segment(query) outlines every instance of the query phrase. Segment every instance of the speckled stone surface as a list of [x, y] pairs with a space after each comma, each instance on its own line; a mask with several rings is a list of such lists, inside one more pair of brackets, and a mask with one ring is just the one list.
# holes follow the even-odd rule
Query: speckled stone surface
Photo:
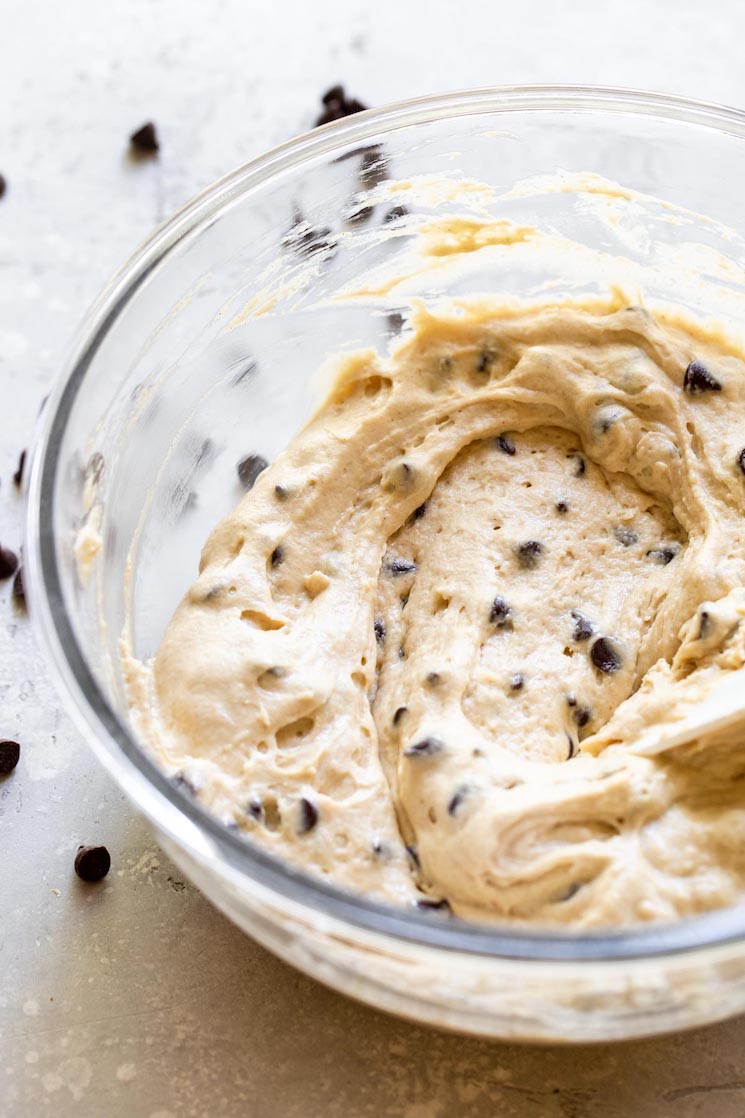
[[[440, 1034], [365, 1009], [291, 971], [238, 932], [181, 879], [75, 733], [52, 688], [26, 618], [11, 605], [9, 583], [0, 584], [0, 735], [20, 738], [24, 752], [16, 773], [0, 780], [0, 1112], [4, 1118], [213, 1118], [249, 1115], [253, 1118], [450, 1118], [455, 1115], [566, 1118], [740, 1118], [745, 1112], [745, 1020], [657, 1041], [593, 1048], [518, 1048]], [[0, 543], [19, 545], [21, 505], [10, 478], [76, 324], [104, 281], [152, 226], [216, 176], [311, 124], [321, 91], [340, 80], [369, 104], [446, 89], [511, 82], [566, 81], [638, 85], [745, 106], [739, 5], [732, 0], [699, 7], [668, 0], [606, 6], [587, 0], [562, 5], [546, 0], [511, 6], [476, 0], [456, 8], [447, 0], [254, 4], [241, 0], [110, 0], [97, 6], [85, 0], [7, 6], [0, 36], [0, 170], [9, 184], [0, 208]], [[73, 856], [80, 842], [106, 842], [114, 868], [102, 887], [87, 888], [73, 876]], [[152, 117], [163, 139], [160, 159], [133, 166], [125, 156], [128, 134]]]

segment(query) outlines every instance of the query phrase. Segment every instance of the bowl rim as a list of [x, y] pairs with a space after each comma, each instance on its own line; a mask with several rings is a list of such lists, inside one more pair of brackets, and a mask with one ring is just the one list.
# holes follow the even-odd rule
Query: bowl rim
[[233, 200], [257, 189], [273, 177], [315, 158], [401, 128], [483, 113], [559, 111], [629, 114], [700, 126], [745, 139], [745, 111], [698, 100], [628, 88], [545, 84], [500, 86], [433, 95], [389, 104], [306, 132], [275, 147], [230, 172], [205, 188], [150, 234], [113, 276], [85, 315], [39, 420], [30, 459], [25, 557], [27, 592], [33, 624], [56, 677], [58, 690], [100, 760], [139, 809], [179, 847], [208, 842], [211, 854], [284, 900], [354, 928], [405, 943], [481, 957], [524, 960], [536, 963], [594, 961], [612, 963], [684, 953], [733, 944], [745, 937], [745, 903], [667, 924], [617, 931], [552, 931], [468, 922], [377, 902], [314, 878], [236, 834], [169, 779], [143, 749], [104, 695], [85, 659], [66, 608], [54, 534], [54, 497], [61, 448], [67, 423], [90, 364], [113, 322], [132, 296], [182, 239], [196, 234]]

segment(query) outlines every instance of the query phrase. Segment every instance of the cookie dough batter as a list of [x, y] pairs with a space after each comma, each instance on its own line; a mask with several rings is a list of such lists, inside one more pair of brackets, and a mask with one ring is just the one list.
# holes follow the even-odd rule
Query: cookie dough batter
[[512, 308], [481, 299], [435, 313], [420, 305], [390, 356], [365, 351], [348, 358], [326, 404], [207, 540], [199, 574], [168, 628], [151, 670], [130, 665], [130, 685], [144, 735], [164, 765], [225, 821], [302, 868], [374, 897], [482, 919], [598, 927], [667, 919], [734, 902], [745, 886], [745, 733], [706, 738], [655, 758], [634, 754], [634, 742], [650, 718], [670, 718], [745, 660], [745, 359], [723, 340], [685, 320], [632, 306]]

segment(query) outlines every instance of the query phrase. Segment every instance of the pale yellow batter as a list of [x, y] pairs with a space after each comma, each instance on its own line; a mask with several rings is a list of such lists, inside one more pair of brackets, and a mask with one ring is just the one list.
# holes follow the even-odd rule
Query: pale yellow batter
[[745, 661], [745, 363], [743, 357], [690, 323], [619, 305], [604, 313], [563, 306], [516, 310], [482, 300], [434, 314], [420, 306], [391, 356], [365, 351], [348, 359], [327, 403], [207, 540], [199, 576], [169, 625], [151, 672], [130, 664], [130, 684], [143, 733], [161, 761], [226, 822], [303, 868], [371, 896], [486, 919], [597, 926], [674, 918], [736, 901], [745, 887], [745, 734], [712, 736], [658, 758], [637, 755], [633, 745], [651, 718], [671, 718]]

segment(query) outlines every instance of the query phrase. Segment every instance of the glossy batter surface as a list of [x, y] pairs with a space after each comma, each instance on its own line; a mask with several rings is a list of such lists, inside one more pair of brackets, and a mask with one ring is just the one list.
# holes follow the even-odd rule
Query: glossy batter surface
[[671, 717], [745, 662], [745, 362], [732, 348], [684, 320], [655, 318], [640, 307], [615, 307], [603, 314], [564, 305], [516, 312], [482, 300], [435, 315], [420, 307], [390, 356], [367, 351], [349, 357], [326, 404], [208, 539], [199, 576], [169, 626], [151, 670], [130, 662], [129, 679], [140, 728], [158, 758], [223, 819], [284, 857], [343, 886], [398, 903], [422, 903], [476, 918], [597, 926], [665, 919], [730, 903], [741, 896], [745, 877], [745, 735], [714, 736], [652, 759], [634, 754], [634, 742], [651, 718]]

